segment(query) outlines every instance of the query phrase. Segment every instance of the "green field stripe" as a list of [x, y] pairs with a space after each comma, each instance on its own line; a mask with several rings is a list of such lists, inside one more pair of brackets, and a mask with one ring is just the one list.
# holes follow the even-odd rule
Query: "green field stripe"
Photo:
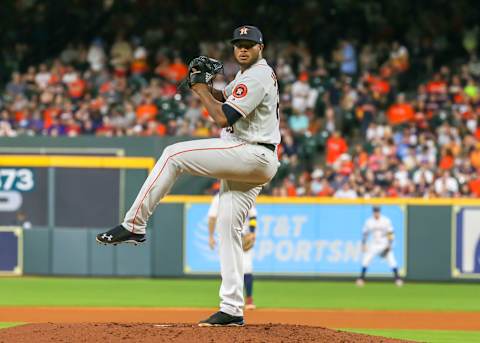
[[458, 342], [467, 343], [480, 342], [480, 331], [461, 331], [439, 330], [398, 330], [384, 329], [380, 330], [376, 329], [340, 329], [346, 331], [386, 337], [432, 343], [460, 343]]
[[22, 325], [26, 323], [12, 322], [0, 322], [0, 329], [12, 327]]
[[[158, 307], [216, 307], [219, 303], [218, 291], [221, 279], [199, 280], [179, 279], [71, 278], [35, 278], [25, 277], [3, 279], [0, 285], [0, 294], [9, 295], [0, 297], [0, 306], [73, 306]], [[341, 309], [386, 310], [462, 311], [480, 311], [480, 284], [421, 284], [407, 283], [403, 288], [398, 288], [391, 282], [370, 282], [363, 288], [356, 287], [353, 282], [293, 281], [277, 280], [256, 280], [254, 284], [254, 299], [259, 308]]]

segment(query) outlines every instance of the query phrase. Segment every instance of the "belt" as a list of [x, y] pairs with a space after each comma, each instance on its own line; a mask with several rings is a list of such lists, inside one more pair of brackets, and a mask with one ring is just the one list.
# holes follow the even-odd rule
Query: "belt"
[[273, 152], [275, 152], [275, 148], [276, 148], [274, 144], [264, 143], [257, 143], [257, 145], [259, 145], [263, 146], [267, 148]]

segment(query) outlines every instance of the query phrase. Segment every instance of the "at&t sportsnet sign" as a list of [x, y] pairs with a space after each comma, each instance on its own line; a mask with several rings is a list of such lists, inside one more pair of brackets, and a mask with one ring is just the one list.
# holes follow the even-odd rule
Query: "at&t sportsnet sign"
[[[254, 249], [254, 272], [268, 274], [299, 274], [355, 275], [359, 272], [362, 255], [361, 246], [362, 228], [365, 221], [372, 214], [370, 205], [316, 205], [279, 204], [272, 205], [258, 204], [257, 237]], [[186, 273], [217, 273], [219, 269], [218, 250], [210, 250], [208, 243], [208, 233], [207, 218], [208, 204], [189, 204], [186, 209], [186, 225], [184, 267]], [[382, 213], [391, 219], [395, 230], [394, 252], [399, 264], [400, 271], [404, 266], [404, 244], [405, 240], [404, 223], [404, 213], [400, 206], [382, 206]], [[390, 275], [391, 271], [385, 261], [376, 258], [369, 269], [372, 275]]]

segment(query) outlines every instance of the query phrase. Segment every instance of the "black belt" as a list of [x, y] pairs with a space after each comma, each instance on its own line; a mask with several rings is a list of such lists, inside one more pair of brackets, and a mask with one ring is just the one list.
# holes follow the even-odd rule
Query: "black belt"
[[275, 148], [276, 148], [274, 144], [264, 143], [256, 143], [259, 145], [263, 146], [267, 148], [273, 152], [275, 152]]

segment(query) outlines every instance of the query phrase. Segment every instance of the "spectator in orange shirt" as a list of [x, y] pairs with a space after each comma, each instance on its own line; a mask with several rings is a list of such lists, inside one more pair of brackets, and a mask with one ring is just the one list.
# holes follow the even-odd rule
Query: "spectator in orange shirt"
[[342, 154], [347, 152], [348, 148], [346, 141], [340, 135], [340, 131], [335, 131], [328, 139], [326, 145], [326, 160], [327, 164], [332, 165]]
[[291, 179], [290, 181], [290, 177], [288, 177], [284, 179], [282, 186], [286, 191], [286, 195], [290, 197], [294, 197], [297, 196], [296, 188], [295, 184]]
[[414, 120], [414, 110], [411, 104], [407, 103], [403, 93], [398, 94], [396, 103], [390, 106], [387, 112], [387, 117], [391, 125], [396, 125], [405, 123]]
[[188, 72], [188, 67], [184, 64], [180, 58], [181, 57], [175, 57], [172, 64], [168, 67], [168, 77], [169, 79], [178, 83], [186, 77]]
[[158, 108], [157, 107], [153, 102], [150, 96], [147, 95], [143, 102], [138, 106], [136, 110], [136, 117], [142, 121], [149, 121], [154, 120], [158, 112]]
[[86, 88], [86, 82], [82, 79], [79, 76], [77, 79], [69, 83], [68, 84], [68, 90], [70, 97], [74, 99], [78, 99], [82, 98], [85, 92]]
[[334, 191], [334, 190], [330, 185], [327, 179], [325, 178], [323, 178], [321, 182], [321, 187], [322, 187], [321, 191], [317, 193], [317, 196], [322, 197], [330, 197], [333, 195]]
[[472, 177], [468, 184], [470, 192], [472, 193], [472, 195], [478, 198], [480, 198], [480, 177], [475, 173], [471, 175], [473, 176]]
[[443, 80], [442, 81], [442, 77], [440, 73], [436, 73], [433, 77], [433, 80], [428, 83], [426, 87], [428, 93], [439, 94], [446, 94], [448, 89], [447, 87], [447, 83]]
[[454, 166], [454, 156], [451, 150], [449, 149], [444, 149], [442, 152], [442, 156], [440, 160], [439, 167], [440, 169], [445, 170], [451, 170]]
[[354, 155], [353, 159], [355, 166], [361, 169], [363, 169], [367, 166], [368, 158], [368, 154], [360, 144], [357, 144], [355, 147]]
[[166, 133], [166, 126], [163, 124], [155, 121], [151, 121], [147, 123], [145, 128], [144, 129], [140, 134], [142, 136], [164, 136]]

